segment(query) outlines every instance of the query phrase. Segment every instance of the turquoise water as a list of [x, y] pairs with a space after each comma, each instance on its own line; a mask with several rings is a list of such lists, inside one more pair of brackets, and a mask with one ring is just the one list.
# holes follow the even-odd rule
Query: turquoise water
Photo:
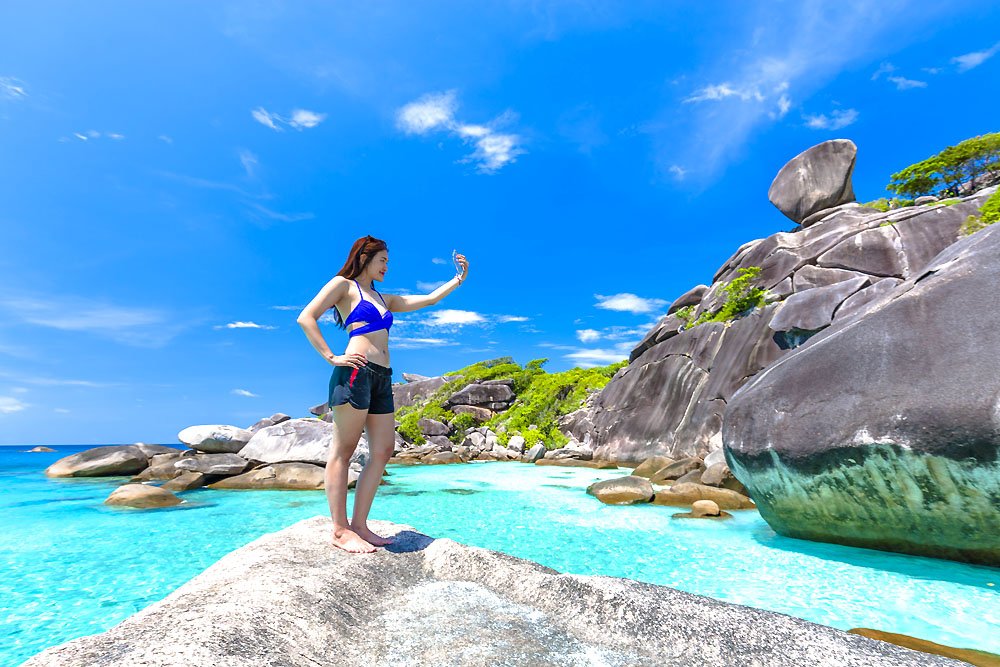
[[[672, 508], [648, 505], [621, 507], [604, 505], [583, 491], [590, 482], [620, 476], [624, 471], [545, 467], [510, 462], [443, 466], [389, 466], [391, 484], [380, 488], [370, 517], [408, 524], [425, 533], [528, 558], [563, 572], [627, 577], [791, 615], [843, 629], [860, 626], [904, 633], [946, 644], [1000, 652], [1000, 569], [777, 537], [756, 512], [739, 512], [728, 522], [671, 520]], [[96, 480], [48, 480], [41, 471], [51, 462], [86, 447], [62, 446], [53, 454], [31, 454], [0, 446], [0, 503], [5, 529], [0, 535], [0, 666], [15, 665], [44, 648], [84, 635], [100, 632], [164, 596], [232, 550], [264, 534], [327, 511], [323, 492], [197, 490], [183, 495], [190, 503], [171, 509], [135, 510], [105, 507], [102, 501], [124, 478]]]

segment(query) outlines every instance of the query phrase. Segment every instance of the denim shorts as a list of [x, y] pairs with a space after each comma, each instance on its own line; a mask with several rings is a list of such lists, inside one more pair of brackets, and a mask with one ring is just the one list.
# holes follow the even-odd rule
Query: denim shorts
[[329, 408], [346, 403], [357, 409], [368, 410], [369, 414], [383, 414], [395, 412], [392, 390], [392, 369], [368, 361], [364, 366], [357, 368], [350, 366], [335, 366], [330, 380], [328, 404]]

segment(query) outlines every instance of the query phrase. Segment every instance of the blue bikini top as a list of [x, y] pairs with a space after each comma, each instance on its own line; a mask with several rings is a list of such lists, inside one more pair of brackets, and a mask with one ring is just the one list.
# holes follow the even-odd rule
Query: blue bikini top
[[393, 317], [380, 293], [375, 290], [386, 309], [384, 317], [373, 303], [365, 299], [359, 284], [354, 280], [362, 299], [357, 306], [353, 309], [344, 322], [345, 327], [356, 322], [367, 322], [365, 325], [349, 331], [349, 337], [373, 332], [379, 330], [384, 329], [388, 332], [393, 322]]

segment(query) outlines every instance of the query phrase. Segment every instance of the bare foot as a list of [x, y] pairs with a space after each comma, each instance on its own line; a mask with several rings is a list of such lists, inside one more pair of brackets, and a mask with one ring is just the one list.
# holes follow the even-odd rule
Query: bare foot
[[365, 526], [363, 527], [357, 527], [352, 524], [351, 529], [358, 535], [369, 543], [376, 546], [384, 546], [393, 543], [393, 539], [380, 536], [374, 533]]
[[370, 553], [376, 551], [375, 547], [352, 530], [348, 529], [334, 529], [332, 542], [336, 546], [346, 551], [353, 553]]

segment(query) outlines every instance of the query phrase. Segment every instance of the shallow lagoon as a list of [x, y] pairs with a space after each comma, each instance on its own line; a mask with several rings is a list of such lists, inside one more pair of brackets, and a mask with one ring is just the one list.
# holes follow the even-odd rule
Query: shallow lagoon
[[[796, 616], [842, 629], [863, 626], [903, 633], [951, 645], [1000, 652], [1000, 569], [778, 537], [755, 512], [735, 512], [735, 519], [723, 522], [670, 519], [676, 509], [652, 505], [609, 507], [583, 492], [591, 481], [619, 476], [627, 471], [545, 467], [516, 463], [478, 463], [446, 466], [389, 466], [391, 484], [380, 488], [371, 517], [407, 524], [426, 534], [502, 551], [539, 562], [562, 572], [628, 577]], [[78, 636], [100, 632], [164, 596], [232, 550], [264, 534], [327, 511], [323, 492], [197, 490], [183, 495], [191, 503], [175, 508], [144, 511], [105, 507], [102, 501], [124, 478], [92, 480], [48, 480], [41, 472], [51, 461], [88, 447], [63, 445], [55, 454], [26, 454], [22, 448], [0, 447], [0, 505], [5, 525], [0, 546], [0, 665], [15, 665], [44, 648]]]

